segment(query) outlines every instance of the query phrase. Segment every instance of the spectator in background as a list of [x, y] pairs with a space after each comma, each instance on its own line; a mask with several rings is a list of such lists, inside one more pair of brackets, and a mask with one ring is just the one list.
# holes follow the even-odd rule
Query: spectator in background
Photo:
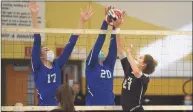
[[75, 82], [72, 87], [76, 95], [75, 97], [74, 104], [77, 105], [85, 105], [85, 102], [84, 97], [80, 91], [80, 84], [77, 82]]
[[13, 105], [16, 106], [22, 106], [24, 105], [20, 102], [17, 102]]
[[74, 101], [75, 98], [75, 94], [72, 88], [67, 84], [62, 84], [64, 85], [59, 86], [56, 91], [56, 99], [58, 103], [58, 108], [52, 110], [49, 112], [75, 112]]
[[[184, 98], [184, 105], [188, 105], [186, 106], [191, 105], [192, 105], [192, 96], [190, 95], [186, 95]], [[187, 112], [193, 112], [192, 110], [188, 110], [190, 111], [184, 111]]]
[[184, 105], [192, 105], [192, 96], [190, 95], [186, 95], [184, 98]]
[[[24, 105], [20, 102], [16, 102], [14, 105], [14, 106], [21, 107]], [[14, 111], [17, 112], [25, 112], [23, 111]]]

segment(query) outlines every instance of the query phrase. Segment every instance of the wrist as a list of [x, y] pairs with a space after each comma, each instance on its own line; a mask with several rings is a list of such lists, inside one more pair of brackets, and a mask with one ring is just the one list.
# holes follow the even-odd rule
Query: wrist
[[77, 27], [78, 29], [82, 29], [84, 25], [84, 24], [85, 23], [80, 20], [78, 23]]
[[128, 51], [128, 55], [131, 55], [131, 53], [132, 52]]
[[31, 11], [32, 16], [37, 16], [39, 14], [37, 12], [33, 12]]
[[84, 20], [80, 19], [79, 24], [83, 25], [85, 23]]

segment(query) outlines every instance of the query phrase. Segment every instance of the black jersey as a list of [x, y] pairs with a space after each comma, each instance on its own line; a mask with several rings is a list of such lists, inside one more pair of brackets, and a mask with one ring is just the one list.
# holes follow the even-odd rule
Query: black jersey
[[140, 107], [141, 107], [141, 100], [142, 100], [145, 93], [146, 92], [149, 81], [149, 76], [143, 73], [142, 73], [140, 77], [137, 78], [132, 72], [132, 69], [128, 60], [126, 56], [125, 58], [121, 59], [121, 63], [123, 68], [125, 77], [124, 78], [122, 85], [122, 91], [121, 100], [121, 104], [123, 108], [124, 111], [131, 111], [136, 109]]

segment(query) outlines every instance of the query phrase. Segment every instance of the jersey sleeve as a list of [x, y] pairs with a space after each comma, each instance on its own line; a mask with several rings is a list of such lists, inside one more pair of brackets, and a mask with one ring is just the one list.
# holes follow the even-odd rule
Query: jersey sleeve
[[61, 55], [62, 56], [59, 56], [58, 60], [56, 60], [60, 67], [61, 68], [68, 60], [72, 52], [74, 47], [76, 44], [78, 37], [78, 35], [74, 35], [72, 34], [67, 45], [65, 47]]
[[34, 72], [40, 68], [41, 62], [40, 55], [41, 57], [41, 38], [40, 34], [34, 34], [34, 41], [32, 51], [31, 63], [33, 72]]
[[132, 69], [128, 60], [126, 56], [124, 56], [120, 58], [121, 60], [122, 67], [124, 72], [125, 77], [129, 75], [131, 75]]
[[107, 56], [104, 62], [106, 65], [110, 65], [111, 68], [115, 68], [114, 67], [116, 61], [117, 55], [117, 47], [116, 38], [116, 34], [111, 34], [110, 42], [109, 51]]
[[[89, 56], [87, 58], [86, 62], [87, 66], [91, 66], [91, 67], [95, 66], [95, 65], [98, 61], [98, 55], [103, 45], [105, 40], [106, 34], [99, 34], [98, 38], [97, 39], [93, 48], [89, 54]], [[108, 25], [106, 21], [104, 20], [102, 25], [101, 28], [102, 30], [106, 30], [108, 27]]]

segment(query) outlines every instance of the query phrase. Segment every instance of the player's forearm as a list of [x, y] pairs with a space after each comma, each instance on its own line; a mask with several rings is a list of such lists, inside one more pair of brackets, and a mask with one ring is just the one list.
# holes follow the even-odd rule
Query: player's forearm
[[34, 41], [32, 51], [32, 61], [33, 67], [37, 67], [36, 68], [38, 67], [40, 62], [41, 62], [40, 58], [41, 50], [40, 52], [41, 46], [41, 41], [40, 34], [34, 34]]
[[62, 54], [58, 59], [59, 65], [62, 66], [66, 63], [70, 56], [74, 48], [74, 47], [76, 44], [78, 37], [78, 35], [71, 35], [70, 39], [68, 43], [65, 47]]
[[[80, 20], [79, 23], [78, 23], [76, 28], [79, 29], [83, 29], [84, 25], [84, 22]], [[79, 35], [77, 36], [81, 35], [78, 33], [74, 33], [74, 35]]]
[[31, 11], [32, 20], [32, 24], [34, 28], [38, 28], [38, 23], [37, 14], [32, 12]]
[[123, 47], [124, 43], [122, 42], [119, 34], [117, 34], [117, 40], [116, 38], [117, 42], [117, 47], [119, 56], [125, 55], [123, 54], [125, 53], [124, 46]]
[[[78, 35], [71, 35], [70, 39], [69, 40], [69, 44], [71, 45], [75, 45], [78, 39]], [[68, 47], [68, 44], [67, 45]]]
[[116, 34], [112, 34], [111, 37], [111, 39], [109, 51], [110, 55], [114, 55], [112, 54], [117, 55], [117, 47], [116, 38]]
[[140, 70], [135, 62], [135, 61], [131, 53], [132, 52], [128, 52], [128, 59], [134, 74], [135, 75], [139, 75], [140, 74]]
[[[99, 34], [99, 35], [94, 46], [93, 53], [93, 54], [97, 55], [98, 58], [98, 55], [104, 43], [106, 36], [106, 34]], [[108, 27], [108, 25], [106, 21], [104, 20], [102, 24], [101, 29], [106, 30]]]
[[[99, 53], [103, 45], [105, 40], [106, 34], [99, 34], [94, 46], [90, 53], [88, 57], [88, 65], [93, 65], [97, 62], [98, 56]], [[102, 24], [101, 29], [106, 30], [108, 27], [108, 25], [106, 21], [104, 20]]]
[[41, 46], [41, 38], [40, 34], [34, 34], [34, 46]]
[[110, 44], [109, 48], [109, 52], [107, 58], [108, 61], [112, 61], [115, 62], [116, 61], [117, 53], [117, 47], [116, 38], [116, 34], [111, 34]]
[[[109, 49], [110, 55], [114, 55], [112, 54], [116, 55], [115, 58], [117, 55], [117, 47], [116, 38], [116, 34], [111, 34], [110, 46]], [[113, 30], [116, 30], [115, 26], [114, 28], [113, 26]]]
[[109, 29], [108, 28], [108, 24], [104, 19], [102, 25], [100, 29], [105, 30]]

